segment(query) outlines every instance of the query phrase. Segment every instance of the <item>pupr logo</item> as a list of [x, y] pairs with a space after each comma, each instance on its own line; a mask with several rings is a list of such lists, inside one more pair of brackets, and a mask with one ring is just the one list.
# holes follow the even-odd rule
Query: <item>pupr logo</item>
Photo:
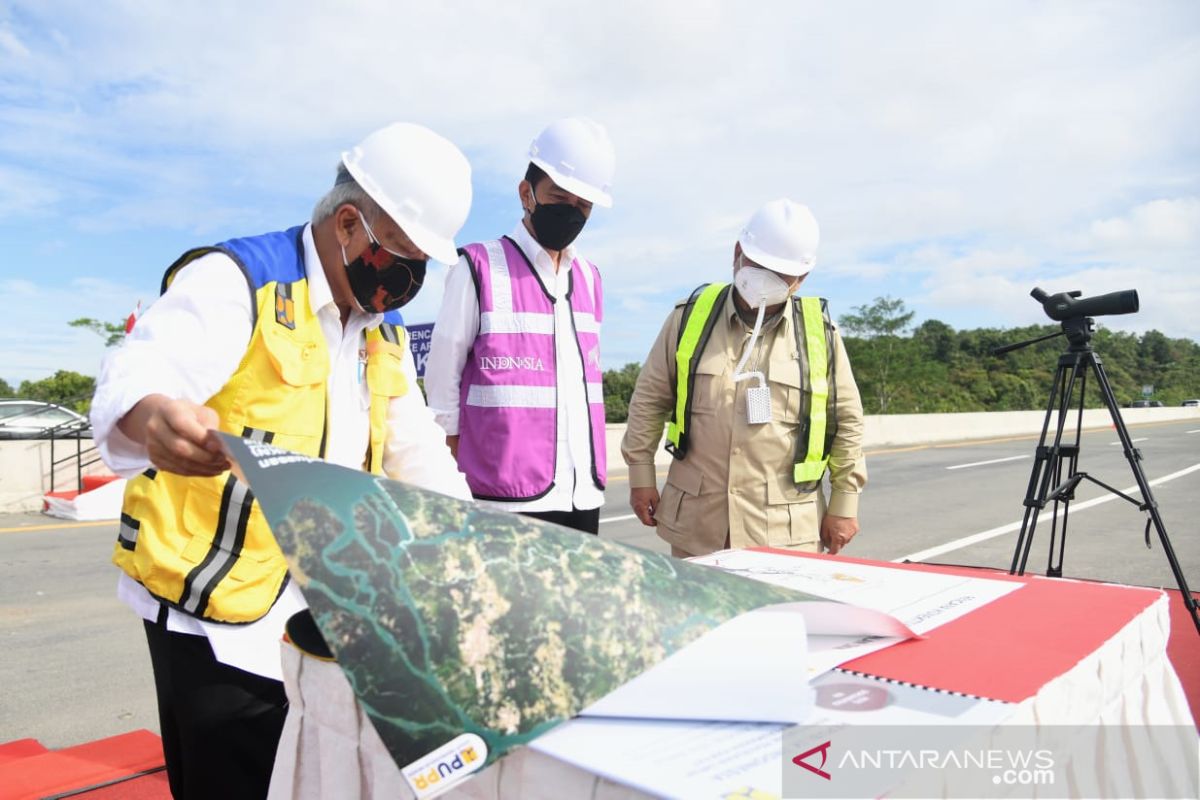
[[[831, 780], [831, 775], [823, 770], [827, 759], [829, 749], [831, 745], [831, 741], [827, 741], [810, 749], [792, 758], [793, 763], [827, 780]], [[818, 753], [820, 753], [820, 764], [815, 766], [804, 760]]]
[[480, 371], [510, 370], [545, 371], [541, 357], [531, 356], [505, 356], [480, 356], [478, 367]]
[[474, 734], [462, 734], [431, 753], [405, 767], [401, 772], [418, 797], [429, 797], [482, 767], [486, 761], [487, 747], [481, 738]]

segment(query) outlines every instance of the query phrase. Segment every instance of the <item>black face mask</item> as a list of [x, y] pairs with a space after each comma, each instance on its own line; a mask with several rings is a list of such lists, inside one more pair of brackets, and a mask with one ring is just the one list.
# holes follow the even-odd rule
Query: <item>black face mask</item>
[[575, 240], [585, 225], [587, 218], [578, 207], [567, 203], [539, 204], [534, 196], [535, 208], [531, 214], [531, 221], [534, 237], [547, 250], [561, 251]]
[[427, 260], [404, 257], [382, 246], [363, 219], [363, 223], [369, 237], [368, 247], [352, 261], [347, 261], [344, 247], [342, 253], [350, 288], [358, 305], [367, 313], [382, 313], [400, 308], [412, 300], [421, 288], [427, 271]]

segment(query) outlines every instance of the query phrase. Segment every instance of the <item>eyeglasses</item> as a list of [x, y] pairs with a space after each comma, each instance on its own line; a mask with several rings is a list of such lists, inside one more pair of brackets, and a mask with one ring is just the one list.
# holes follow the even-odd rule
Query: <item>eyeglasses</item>
[[428, 257], [420, 258], [414, 258], [395, 251], [382, 244], [382, 241], [376, 236], [360, 210], [359, 216], [371, 242], [395, 258], [408, 264], [413, 265], [417, 262], [424, 264], [428, 261]]

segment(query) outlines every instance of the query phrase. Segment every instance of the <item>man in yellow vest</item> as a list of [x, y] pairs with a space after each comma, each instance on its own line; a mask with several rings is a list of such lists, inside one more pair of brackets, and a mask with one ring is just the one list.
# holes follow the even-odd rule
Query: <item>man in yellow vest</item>
[[[630, 403], [622, 453], [629, 468], [631, 506], [643, 524], [655, 527], [677, 557], [700, 555], [731, 547], [767, 546], [838, 553], [858, 531], [857, 503], [867, 477], [862, 449], [863, 411], [844, 346], [823, 298], [792, 297], [813, 266], [820, 232], [809, 208], [782, 198], [760, 207], [740, 234], [733, 255], [734, 284], [705, 284], [673, 309], [645, 361]], [[653, 461], [667, 422], [667, 449], [675, 456], [660, 495]], [[826, 472], [831, 486], [828, 502], [822, 487]]]
[[166, 271], [161, 298], [140, 318], [125, 342], [104, 364], [91, 410], [96, 442], [107, 465], [129, 479], [113, 560], [121, 570], [118, 596], [144, 619], [155, 681], [170, 790], [176, 798], [260, 798], [266, 795], [286, 708], [279, 643], [289, 617], [306, 607], [256, 501], [207, 436], [214, 428], [468, 499], [471, 495], [420, 392], [398, 310], [422, 287], [428, 257], [454, 262], [454, 237], [464, 222], [471, 202], [470, 166], [455, 145], [422, 126], [398, 123], [375, 132], [342, 156], [334, 186], [315, 207], [310, 224], [187, 251]]

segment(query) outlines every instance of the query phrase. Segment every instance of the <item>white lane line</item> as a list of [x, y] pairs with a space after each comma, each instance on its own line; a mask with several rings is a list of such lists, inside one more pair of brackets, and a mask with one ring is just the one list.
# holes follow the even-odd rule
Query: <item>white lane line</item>
[[945, 467], [948, 470], [954, 470], [978, 466], [1006, 462], [1028, 458], [1028, 454], [989, 460]]
[[628, 520], [637, 518], [637, 514], [629, 514], [625, 515], [603, 518], [598, 521], [602, 524], [605, 523]]
[[[1132, 443], [1144, 441], [1148, 440], [1149, 437], [1141, 437], [1139, 438], [1134, 438], [1130, 440]], [[1109, 445], [1112, 446], [1118, 446], [1122, 444], [1119, 440], [1115, 442], [1110, 442]]]
[[[1009, 524], [955, 540], [892, 560], [895, 563], [906, 561], [921, 561], [991, 539], [1021, 529], [1021, 520]], [[1069, 512], [1073, 513], [1120, 498], [1116, 494], [1106, 494], [1090, 500], [1071, 504]], [[1148, 482], [1151, 487], [1159, 485], [1200, 470], [1200, 464], [1195, 464], [1189, 467]], [[1051, 514], [1044, 514], [1039, 517], [1039, 524], [1047, 521], [1057, 515]], [[1124, 493], [1131, 495], [1139, 489], [1135, 485], [1122, 489]]]
[[1194, 429], [1196, 430], [1191, 430], [1185, 432], [1189, 434], [1200, 433], [1200, 429]]

